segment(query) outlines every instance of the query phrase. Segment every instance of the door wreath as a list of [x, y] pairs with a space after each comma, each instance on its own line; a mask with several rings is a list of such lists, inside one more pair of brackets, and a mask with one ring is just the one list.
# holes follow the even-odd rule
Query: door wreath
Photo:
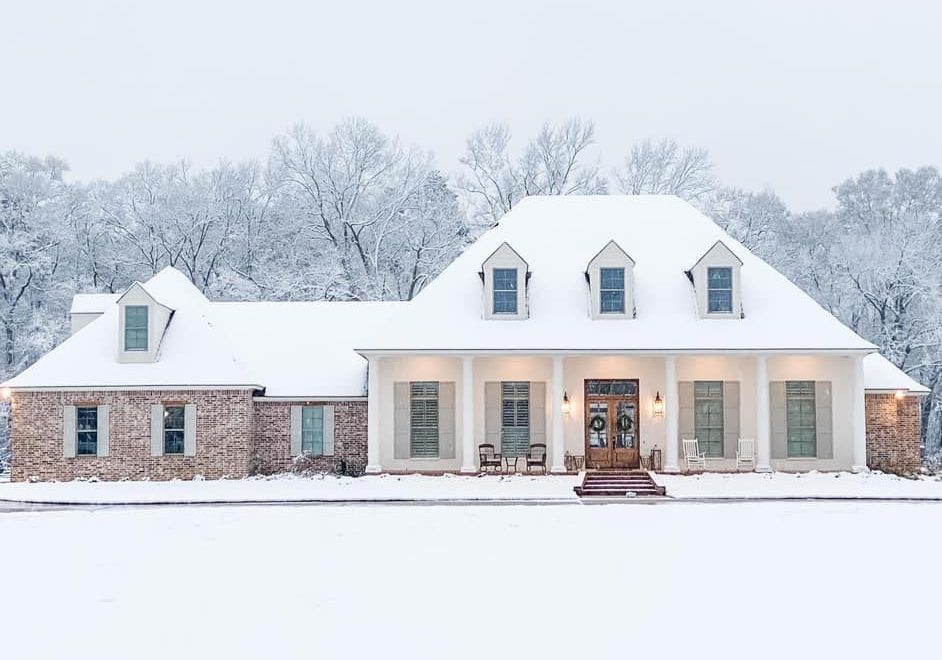
[[590, 428], [593, 432], [598, 433], [602, 432], [605, 429], [606, 425], [605, 419], [600, 415], [596, 415], [590, 419]]
[[617, 428], [619, 433], [630, 433], [632, 429], [632, 425], [633, 423], [630, 416], [626, 413], [622, 413], [622, 414], [618, 416], [617, 424]]

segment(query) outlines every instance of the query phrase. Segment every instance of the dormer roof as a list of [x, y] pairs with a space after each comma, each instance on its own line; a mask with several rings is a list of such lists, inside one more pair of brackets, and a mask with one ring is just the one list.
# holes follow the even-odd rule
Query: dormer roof
[[605, 253], [611, 249], [616, 249], [633, 267], [635, 264], [635, 260], [613, 239], [607, 242], [589, 261], [586, 265], [586, 272], [588, 272], [594, 262]]
[[730, 260], [734, 261], [738, 265], [743, 265], [742, 259], [721, 240], [717, 240], [710, 248], [706, 250], [694, 264], [686, 270], [691, 273], [702, 261], [715, 252], [719, 251], [725, 253]]

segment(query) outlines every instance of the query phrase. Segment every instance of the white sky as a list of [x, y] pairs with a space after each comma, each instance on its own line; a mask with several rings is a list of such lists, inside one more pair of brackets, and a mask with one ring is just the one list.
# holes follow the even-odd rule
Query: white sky
[[444, 172], [454, 172], [467, 134], [487, 121], [506, 120], [521, 141], [543, 123], [577, 115], [594, 118], [605, 164], [616, 164], [634, 140], [667, 136], [710, 149], [724, 182], [749, 188], [773, 187], [796, 211], [830, 204], [830, 187], [868, 167], [915, 167], [942, 161], [942, 3], [901, 1], [671, 2], [476, 0], [459, 5], [442, 0], [299, 2], [182, 2], [166, 0], [143, 2], [3, 0], [0, 9], [0, 149], [64, 156], [76, 178], [116, 177], [143, 159], [164, 161], [185, 157], [200, 165], [266, 155], [271, 138], [299, 120], [323, 130], [347, 115], [362, 115], [389, 132], [434, 151]]

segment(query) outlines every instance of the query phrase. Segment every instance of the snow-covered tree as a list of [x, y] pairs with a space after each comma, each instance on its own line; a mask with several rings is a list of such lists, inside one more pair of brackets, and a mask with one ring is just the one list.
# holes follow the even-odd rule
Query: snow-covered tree
[[696, 202], [714, 190], [716, 184], [713, 174], [713, 165], [706, 150], [701, 148], [681, 147], [674, 139], [663, 139], [657, 142], [645, 140], [633, 146], [625, 158], [623, 168], [612, 171], [620, 192], [627, 194], [667, 194], [676, 195], [688, 201]]

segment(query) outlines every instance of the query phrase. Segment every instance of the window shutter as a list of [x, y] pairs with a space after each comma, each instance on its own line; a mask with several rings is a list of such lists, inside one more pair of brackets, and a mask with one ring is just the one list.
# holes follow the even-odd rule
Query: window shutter
[[151, 456], [162, 456], [164, 452], [163, 431], [163, 405], [152, 405], [151, 410]]
[[771, 459], [787, 459], [787, 434], [786, 411], [785, 381], [773, 381], [769, 383], [770, 391], [771, 442]]
[[832, 389], [830, 381], [817, 381], [815, 385], [816, 429], [816, 455], [818, 459], [833, 459], [832, 400]]
[[290, 407], [290, 453], [292, 458], [300, 456], [302, 448], [302, 406], [298, 405], [294, 405]]
[[456, 450], [456, 421], [455, 417], [456, 389], [454, 382], [439, 382], [438, 420], [439, 430], [439, 458], [444, 459], [454, 459]]
[[735, 459], [740, 435], [740, 383], [736, 381], [724, 381], [723, 386], [723, 413], [724, 435], [724, 457], [728, 459]]
[[331, 405], [325, 405], [323, 411], [323, 456], [334, 456], [335, 432], [335, 406]]
[[196, 405], [188, 403], [185, 407], [184, 440], [184, 456], [196, 456]]
[[109, 454], [110, 436], [110, 410], [108, 405], [99, 405], [97, 412], [97, 456], [106, 458]]
[[[678, 381], [679, 430], [680, 438], [667, 439], [668, 443], [672, 441], [678, 443], [678, 450], [683, 457], [682, 440], [695, 438], [694, 391], [694, 383], [691, 381]], [[669, 401], [666, 405], [670, 405]]]
[[411, 455], [410, 443], [411, 439], [411, 390], [409, 382], [395, 382], [394, 387], [394, 459], [409, 459]]
[[501, 386], [499, 382], [485, 382], [485, 442], [493, 445], [498, 454], [501, 450], [500, 434], [501, 424]]
[[545, 382], [530, 382], [529, 404], [530, 422], [530, 445], [537, 444], [546, 444], [546, 386]]
[[76, 446], [77, 440], [76, 431], [77, 415], [75, 406], [68, 405], [63, 408], [63, 454], [65, 458], [72, 458], [76, 457]]

